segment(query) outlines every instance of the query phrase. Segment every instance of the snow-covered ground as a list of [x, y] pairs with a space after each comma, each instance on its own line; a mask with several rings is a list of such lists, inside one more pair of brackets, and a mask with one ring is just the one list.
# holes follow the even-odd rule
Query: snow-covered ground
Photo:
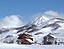
[[0, 49], [64, 49], [64, 45], [35, 45], [37, 44], [33, 45], [24, 45], [12, 44], [0, 44]]

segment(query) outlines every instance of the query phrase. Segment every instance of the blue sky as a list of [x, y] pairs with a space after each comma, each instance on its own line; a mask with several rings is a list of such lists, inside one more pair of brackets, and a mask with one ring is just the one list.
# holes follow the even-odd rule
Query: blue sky
[[51, 10], [56, 11], [60, 13], [64, 13], [64, 0], [0, 0], [0, 19], [6, 17], [4, 16], [13, 15], [19, 15], [23, 17], [23, 21], [28, 22], [29, 22], [30, 19], [32, 15], [37, 14], [37, 13], [46, 11]]

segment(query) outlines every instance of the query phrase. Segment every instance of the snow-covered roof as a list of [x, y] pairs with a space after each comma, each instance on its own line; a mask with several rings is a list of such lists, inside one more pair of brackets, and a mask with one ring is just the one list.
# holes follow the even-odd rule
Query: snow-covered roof
[[53, 35], [49, 35], [55, 38], [57, 38], [57, 37]]

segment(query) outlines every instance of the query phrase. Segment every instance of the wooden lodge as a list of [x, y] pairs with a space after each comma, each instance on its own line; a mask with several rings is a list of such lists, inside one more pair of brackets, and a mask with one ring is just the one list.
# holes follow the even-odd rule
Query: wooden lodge
[[33, 38], [30, 38], [33, 36], [28, 34], [22, 33], [24, 34], [19, 34], [18, 37], [19, 35], [17, 42], [19, 44], [32, 44]]

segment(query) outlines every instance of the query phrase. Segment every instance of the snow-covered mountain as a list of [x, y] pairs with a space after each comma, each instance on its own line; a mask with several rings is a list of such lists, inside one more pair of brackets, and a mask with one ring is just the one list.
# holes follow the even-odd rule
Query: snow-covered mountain
[[[42, 38], [47, 35], [51, 33], [51, 35], [53, 35], [60, 38], [63, 38], [64, 36], [63, 37], [64, 33], [63, 34], [64, 30], [63, 27], [64, 29], [64, 19], [62, 18], [51, 18], [53, 19], [48, 18], [45, 16], [41, 16], [35, 19], [35, 20], [30, 23], [32, 24], [28, 24], [24, 26], [20, 27], [16, 27], [8, 28], [4, 28], [0, 29], [0, 33], [3, 37], [4, 40], [4, 38], [7, 39], [4, 37], [7, 37], [8, 36], [10, 37], [7, 38], [10, 38], [12, 36], [13, 37], [14, 39], [17, 38], [18, 34], [25, 33], [27, 33], [33, 35], [34, 40], [34, 42], [36, 38], [36, 41], [41, 42], [43, 39]], [[4, 36], [4, 33], [6, 35]], [[13, 25], [14, 25], [14, 24], [13, 23]], [[11, 36], [10, 36], [9, 35], [11, 35]], [[38, 38], [37, 39], [37, 37], [38, 37]]]
[[[38, 31], [42, 29], [42, 30], [46, 28], [47, 29], [47, 28], [51, 28], [47, 30], [50, 30], [50, 31], [55, 31], [56, 29], [58, 29], [58, 28], [62, 28], [64, 24], [64, 19], [61, 18], [52, 18], [52, 19], [48, 19], [47, 17], [44, 16], [39, 17], [39, 18], [33, 21], [31, 24], [31, 25], [36, 25], [34, 26], [35, 27], [34, 32], [37, 29], [37, 31]], [[33, 29], [31, 28], [29, 30], [32, 29], [31, 32], [33, 32]], [[30, 27], [33, 27], [29, 25]], [[25, 30], [27, 30], [27, 28]], [[45, 32], [44, 30], [43, 32]], [[30, 31], [27, 31], [30, 32]], [[62, 24], [62, 25], [61, 25]], [[36, 27], [35, 26], [36, 26]], [[28, 28], [29, 28], [29, 27]]]

